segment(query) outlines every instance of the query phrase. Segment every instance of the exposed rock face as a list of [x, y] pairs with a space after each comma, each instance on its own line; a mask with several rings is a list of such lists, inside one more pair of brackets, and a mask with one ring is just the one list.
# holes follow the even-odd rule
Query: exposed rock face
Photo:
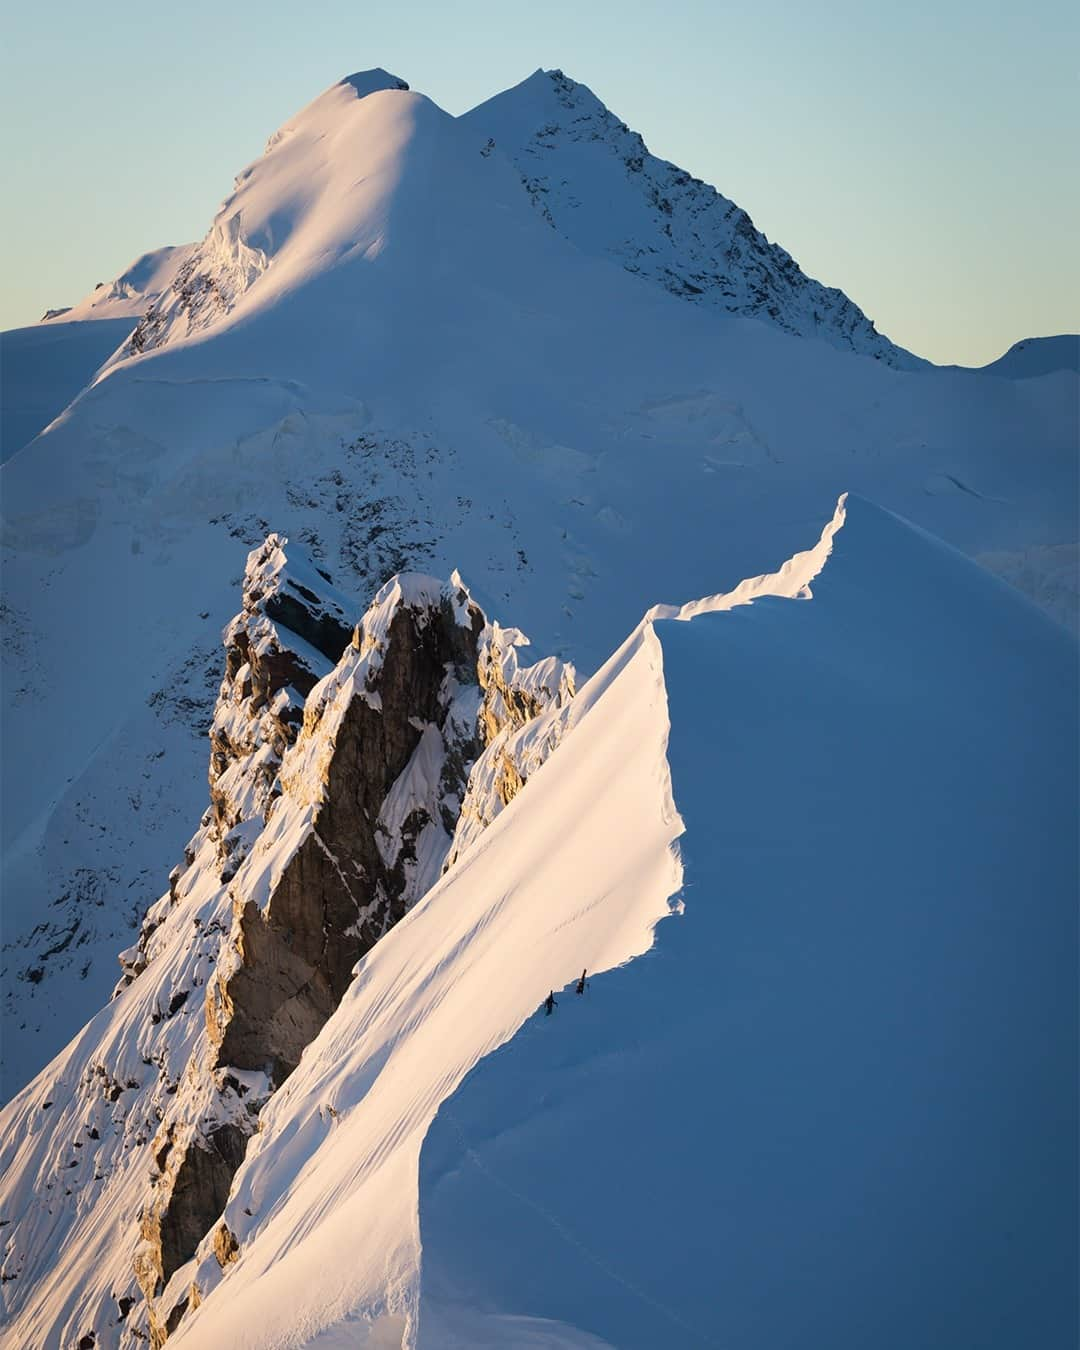
[[[277, 779], [282, 757], [300, 733], [305, 695], [328, 673], [351, 639], [353, 603], [334, 588], [329, 578], [279, 535], [272, 535], [250, 554], [244, 578], [243, 609], [224, 630], [225, 672], [211, 729], [210, 806], [183, 859], [170, 876], [170, 892], [150, 912], [136, 948], [122, 955], [126, 982], [145, 969], [154, 934], [175, 905], [181, 892], [199, 884], [189, 873], [214, 868], [223, 886], [216, 916], [205, 932], [216, 953], [229, 926], [235, 898], [226, 888], [264, 828], [279, 789]], [[158, 1174], [140, 1222], [141, 1243], [134, 1267], [144, 1294], [151, 1302], [190, 1256], [222, 1207], [262, 1105], [273, 1085], [263, 1074], [215, 1073], [215, 1056], [203, 1052], [201, 1064], [192, 1068], [153, 1143]], [[158, 1313], [151, 1318], [152, 1335], [162, 1334], [169, 1321]], [[288, 960], [279, 954], [276, 966], [288, 971]], [[305, 1024], [301, 1030], [312, 1035], [318, 1024]]]
[[296, 739], [303, 717], [303, 701], [318, 680], [327, 675], [350, 641], [357, 604], [335, 588], [330, 578], [282, 536], [273, 533], [248, 557], [243, 586], [243, 608], [224, 629], [225, 669], [210, 731], [211, 748], [209, 766], [210, 805], [180, 864], [169, 874], [170, 895], [149, 910], [138, 943], [120, 955], [124, 973], [118, 991], [145, 969], [149, 939], [176, 900], [178, 886], [198, 854], [204, 832], [214, 841], [223, 880], [231, 879], [263, 827], [283, 753]]
[[[478, 749], [475, 728], [477, 645], [484, 618], [462, 589], [457, 597], [426, 579], [408, 575], [388, 583], [355, 633], [351, 650], [307, 702], [301, 738], [280, 769], [281, 799], [235, 889], [232, 961], [222, 964], [207, 1002], [208, 1030], [220, 1064], [267, 1072], [278, 1085], [342, 997], [356, 961], [404, 913], [418, 892], [412, 881], [430, 832], [445, 833], [439, 813], [448, 798], [459, 802], [465, 786], [459, 765], [471, 764]], [[405, 775], [399, 794], [410, 799], [391, 821], [391, 791]], [[263, 903], [251, 896], [260, 892], [271, 859], [278, 865]], [[282, 859], [282, 841], [298, 833], [301, 841]]]
[[233, 858], [233, 873], [250, 845], [253, 830], [242, 828], [254, 821], [256, 835], [268, 809], [271, 791], [284, 750], [293, 743], [302, 720], [304, 699], [320, 678], [327, 674], [348, 644], [352, 631], [350, 602], [334, 590], [329, 577], [295, 555], [288, 559], [283, 537], [270, 534], [263, 546], [250, 555], [245, 575], [243, 609], [225, 630], [226, 669], [211, 730], [210, 789], [215, 830], [222, 856]]
[[522, 634], [488, 622], [457, 576], [447, 583], [409, 573], [391, 579], [354, 628], [352, 603], [281, 536], [270, 536], [248, 559], [242, 610], [224, 631], [225, 669], [211, 731], [210, 804], [133, 948], [123, 954], [124, 976], [101, 1025], [77, 1083], [53, 1086], [34, 1107], [51, 1139], [35, 1217], [4, 1227], [7, 1308], [70, 1240], [88, 1204], [101, 1216], [101, 1264], [112, 1263], [107, 1286], [72, 1309], [76, 1338], [93, 1335], [97, 1346], [161, 1345], [201, 1297], [200, 1284], [225, 1277], [241, 1251], [222, 1218], [232, 1181], [265, 1104], [338, 1004], [359, 958], [435, 884], [448, 858], [457, 856], [515, 794], [557, 741], [573, 689], [573, 671], [555, 660], [521, 665]]
[[518, 663], [518, 650], [528, 642], [520, 630], [503, 628], [492, 622], [483, 634], [478, 674], [483, 694], [479, 722], [484, 751], [472, 769], [445, 868], [450, 866], [522, 788], [559, 742], [566, 720], [561, 714], [567, 709], [576, 689], [574, 666], [551, 657], [524, 668]]
[[[462, 585], [409, 574], [394, 578], [377, 595], [336, 666], [315, 684], [312, 659], [301, 669], [296, 628], [327, 646], [341, 631], [308, 594], [297, 617], [297, 586], [282, 584], [281, 542], [271, 539], [249, 559], [244, 612], [226, 631], [228, 666], [213, 732], [212, 807], [205, 829], [219, 851], [231, 916], [205, 996], [205, 1053], [199, 1069], [188, 1074], [154, 1142], [162, 1169], [144, 1213], [137, 1274], [159, 1330], [191, 1286], [182, 1269], [213, 1227], [265, 1097], [286, 1078], [343, 995], [356, 962], [437, 878], [458, 818], [469, 770], [481, 748], [479, 725], [481, 638], [490, 630]], [[237, 1255], [218, 1229], [213, 1247], [222, 1266]], [[298, 734], [293, 710], [304, 684], [307, 696]], [[282, 640], [283, 614], [294, 626], [287, 646]]]

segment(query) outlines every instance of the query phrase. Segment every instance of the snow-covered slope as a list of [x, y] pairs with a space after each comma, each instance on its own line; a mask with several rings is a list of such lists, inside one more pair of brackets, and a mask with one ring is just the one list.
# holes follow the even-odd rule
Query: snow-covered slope
[[8, 459], [42, 431], [92, 380], [97, 371], [129, 335], [136, 323], [171, 282], [193, 246], [167, 247], [143, 255], [110, 284], [101, 283], [75, 306], [49, 310], [37, 326], [0, 332], [0, 462]]
[[981, 369], [983, 373], [990, 373], [1016, 379], [1028, 379], [1059, 371], [1080, 372], [1080, 335], [1067, 334], [1057, 336], [1026, 339], [1016, 343], [998, 359]]
[[969, 553], [1039, 556], [1076, 540], [1075, 376], [1065, 371], [1019, 382], [965, 372], [908, 370], [673, 295], [564, 237], [537, 212], [509, 156], [477, 145], [476, 130], [379, 71], [335, 85], [274, 136], [141, 330], [140, 354], [120, 354], [32, 446], [4, 466], [4, 1048], [4, 1093], [26, 1081], [100, 1005], [115, 981], [114, 951], [129, 947], [204, 806], [205, 739], [221, 678], [218, 633], [234, 612], [246, 553], [275, 531], [304, 547], [348, 595], [366, 600], [396, 571], [465, 575], [485, 612], [509, 614], [539, 647], [593, 672], [651, 603], [722, 590], [797, 550], [825, 502], [849, 487], [907, 515]]
[[890, 342], [843, 292], [808, 278], [788, 254], [757, 231], [746, 212], [699, 179], [649, 153], [640, 135], [626, 126], [587, 88], [556, 70], [538, 70], [524, 82], [484, 103], [463, 118], [486, 155], [498, 148], [511, 156], [536, 207], [549, 224], [588, 253], [613, 259], [627, 270], [684, 299], [772, 323], [782, 329], [905, 368], [921, 362]]
[[[1025, 600], [950, 549], [861, 500], [848, 500], [805, 553], [724, 595], [654, 609], [580, 691], [551, 663], [524, 668], [489, 624], [481, 687], [494, 724], [464, 797], [491, 799], [497, 763], [529, 764], [527, 780], [474, 831], [440, 881], [368, 952], [339, 1004], [260, 1116], [219, 1218], [207, 1213], [199, 1249], [136, 1303], [132, 1267], [148, 1260], [147, 1202], [173, 1170], [186, 1103], [220, 1093], [210, 1134], [257, 1111], [268, 1090], [260, 1072], [206, 1060], [215, 1021], [191, 1015], [248, 952], [231, 938], [211, 832], [162, 905], [143, 972], [3, 1114], [4, 1306], [17, 1344], [125, 1346], [170, 1329], [178, 1346], [652, 1346], [813, 1341], [838, 1346], [1068, 1345], [1075, 1303], [1076, 955], [1078, 674], [1076, 644]], [[388, 674], [400, 605], [479, 634], [464, 590], [404, 577], [382, 591], [336, 669], [312, 689], [264, 831], [230, 883], [233, 926], [252, 900], [271, 909], [300, 843], [309, 783], [345, 809], [319, 756], [350, 754], [337, 705], [346, 686], [356, 707], [413, 683]], [[269, 564], [275, 594], [286, 584], [273, 543], [251, 556], [248, 595]], [[505, 710], [545, 694], [516, 728]], [[561, 993], [550, 1019], [538, 1007], [550, 987]], [[218, 966], [205, 985], [176, 975]], [[584, 966], [591, 978], [582, 998], [571, 989]], [[244, 688], [240, 666], [222, 691]]]
[[0, 333], [0, 462], [6, 461], [45, 428], [91, 381], [95, 373], [131, 332], [132, 320], [113, 318], [92, 323], [55, 321]]
[[552, 1020], [536, 1019], [445, 1100], [420, 1154], [421, 1348], [530, 1344], [595, 1345], [551, 1328], [565, 1326], [623, 1350], [677, 1346], [994, 1347], [1074, 1345], [1077, 1287], [1077, 1095], [1078, 691], [1075, 647], [1020, 601], [938, 544], [855, 500], [807, 605], [773, 601], [656, 628], [671, 726], [667, 755], [681, 818], [684, 916], [660, 926], [650, 958], [593, 981], [581, 1000], [567, 989]]
[[[1070, 1345], [1075, 1293], [1076, 982], [1076, 763], [1058, 747], [1076, 744], [1077, 653], [1059, 630], [970, 564], [861, 501], [853, 503], [807, 604], [768, 596], [797, 593], [825, 560], [827, 539], [788, 586], [756, 585], [754, 605], [646, 624], [578, 697], [571, 730], [545, 768], [434, 893], [368, 958], [342, 1006], [268, 1114], [225, 1212], [239, 1239], [239, 1255], [177, 1344], [367, 1344], [380, 1344], [549, 1345], [794, 1344], [812, 1327], [815, 1343], [843, 1346]], [[532, 1012], [545, 993], [642, 952], [685, 868], [679, 915], [658, 929], [651, 959], [594, 979], [581, 1001], [567, 987], [552, 1020]], [[462, 1069], [522, 1028], [450, 1098]], [[420, 1143], [437, 1100], [443, 1103], [433, 1131]], [[679, 868], [670, 850], [685, 825]]]
[[195, 248], [193, 244], [167, 246], [142, 254], [110, 283], [100, 283], [74, 306], [50, 310], [44, 315], [42, 321], [54, 324], [77, 321], [115, 319], [138, 320], [155, 300], [171, 286], [177, 274]]

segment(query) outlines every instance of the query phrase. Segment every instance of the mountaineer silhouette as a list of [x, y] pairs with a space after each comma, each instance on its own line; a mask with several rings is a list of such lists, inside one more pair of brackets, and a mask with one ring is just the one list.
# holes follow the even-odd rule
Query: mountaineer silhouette
[[583, 969], [581, 976], [575, 987], [575, 991], [577, 995], [581, 995], [585, 992], [587, 985], [586, 981], [587, 969]]
[[549, 994], [544, 1002], [545, 1011], [545, 1015], [550, 1016], [554, 1008], [558, 1006], [554, 996], [554, 992], [550, 990]]

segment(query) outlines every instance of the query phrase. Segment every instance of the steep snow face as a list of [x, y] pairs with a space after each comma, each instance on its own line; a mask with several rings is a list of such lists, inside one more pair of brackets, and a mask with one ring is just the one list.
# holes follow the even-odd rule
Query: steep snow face
[[[223, 1268], [206, 1242], [195, 1281], [209, 1294], [181, 1326], [176, 1345], [635, 1346], [792, 1342], [813, 1325], [829, 1345], [1012, 1345], [1034, 1326], [1041, 1344], [1067, 1345], [1075, 1290], [1072, 1184], [1076, 1176], [1076, 764], [1058, 752], [1063, 734], [1076, 745], [1077, 653], [1057, 628], [972, 564], [862, 501], [852, 501], [806, 558], [715, 606], [648, 620], [557, 718], [569, 728], [529, 784], [428, 895], [366, 958], [340, 1007], [268, 1109], [225, 1209], [235, 1257]], [[551, 1019], [538, 1006], [551, 985], [562, 991]], [[593, 976], [582, 999], [569, 987], [585, 965]], [[984, 822], [1007, 817], [1013, 827], [989, 837]], [[895, 1301], [898, 1256], [907, 1293]]]
[[[381, 107], [373, 120], [364, 100], [383, 91], [407, 92], [408, 84], [380, 69], [346, 77], [271, 136], [262, 157], [238, 176], [234, 193], [224, 202], [204, 242], [192, 248], [155, 304], [144, 314], [130, 341], [129, 353], [143, 352], [205, 329], [243, 305], [246, 296], [273, 263], [273, 276], [258, 289], [262, 304], [344, 255], [373, 256], [379, 250], [386, 221], [372, 204], [386, 199], [396, 177], [414, 96], [388, 116]], [[369, 160], [369, 172], [357, 177], [356, 146], [362, 146]], [[350, 238], [350, 226], [362, 218], [367, 228]]]
[[566, 990], [552, 1019], [537, 1018], [445, 1101], [421, 1151], [422, 1350], [511, 1344], [517, 1326], [548, 1331], [550, 1345], [679, 1346], [990, 1347], [1073, 1345], [1077, 1285], [1077, 941], [1077, 652], [1062, 632], [964, 559], [865, 502], [853, 499], [806, 605], [765, 598], [685, 623], [656, 622], [671, 727], [667, 755], [680, 816], [685, 915], [660, 927], [650, 958], [593, 980], [582, 999]]
[[[193, 1277], [203, 1302], [182, 1325], [178, 1343], [268, 1345], [312, 1341], [342, 1321], [355, 1342], [414, 1344], [419, 1258], [416, 1205], [417, 1156], [435, 1109], [479, 1057], [504, 1042], [527, 1020], [549, 985], [562, 986], [581, 969], [609, 969], [650, 948], [655, 921], [671, 912], [681, 870], [672, 846], [682, 827], [672, 801], [664, 752], [668, 727], [659, 648], [652, 619], [646, 619], [575, 698], [550, 697], [568, 681], [548, 663], [520, 672], [520, 690], [549, 699], [534, 742], [552, 748], [531, 767], [528, 782], [408, 917], [372, 950], [336, 1013], [262, 1118], [223, 1218], [234, 1259], [223, 1264], [215, 1242], [203, 1242]], [[755, 584], [755, 594], [796, 597], [825, 562], [844, 516], [842, 504], [815, 550]], [[490, 667], [520, 671], [505, 645], [489, 655], [488, 692], [496, 685]], [[350, 1230], [348, 1270], [326, 1255]], [[474, 770], [470, 792], [487, 779]], [[717, 608], [740, 601], [719, 595]], [[248, 1322], [256, 1303], [260, 1309], [257, 1325]]]
[[808, 278], [788, 254], [757, 231], [747, 213], [704, 182], [649, 153], [642, 138], [607, 109], [586, 86], [569, 79], [560, 70], [540, 71], [519, 85], [480, 105], [461, 119], [476, 134], [484, 154], [497, 148], [511, 156], [537, 209], [548, 223], [586, 252], [614, 260], [629, 271], [686, 300], [769, 322], [788, 332], [813, 338], [905, 368], [920, 363], [890, 342], [843, 292]]
[[[546, 652], [593, 672], [650, 605], [714, 593], [802, 548], [821, 507], [848, 487], [899, 511], [969, 552], [1041, 557], [1076, 540], [1075, 375], [1016, 381], [958, 371], [905, 371], [672, 295], [575, 246], [541, 218], [504, 153], [480, 154], [475, 131], [411, 92], [348, 82], [303, 113], [239, 186], [239, 238], [270, 262], [228, 312], [208, 306], [203, 327], [172, 307], [159, 347], [117, 361], [4, 470], [3, 817], [5, 1093], [26, 1082], [96, 1009], [115, 983], [114, 951], [128, 947], [204, 807], [205, 738], [221, 681], [219, 632], [234, 613], [246, 553], [275, 529], [300, 544], [351, 594], [369, 596], [398, 571], [444, 576], [458, 566], [487, 613], [509, 615]], [[1013, 573], [1044, 595], [1034, 566]]]
[[48, 311], [41, 321], [51, 323], [90, 320], [119, 319], [139, 320], [146, 311], [170, 286], [195, 249], [194, 243], [177, 246], [165, 246], [143, 254], [110, 283], [100, 283], [74, 306]]
[[[196, 1346], [631, 1346], [766, 1338], [784, 1344], [814, 1324], [830, 1345], [1013, 1345], [1029, 1325], [1045, 1345], [1067, 1344], [1075, 1296], [1076, 925], [1077, 765], [1077, 651], [1062, 632], [1002, 584], [932, 539], [859, 500], [841, 502], [815, 547], [711, 600], [655, 608], [579, 693], [551, 662], [522, 668], [508, 630], [476, 663], [487, 672], [483, 703], [508, 710], [511, 745], [534, 726], [541, 752], [525, 783], [423, 898], [366, 956], [338, 1006], [277, 1094], [255, 1069], [213, 1069], [206, 1032], [191, 1021], [207, 983], [236, 971], [237, 895], [266, 905], [325, 789], [325, 747], [345, 737], [347, 706], [382, 707], [397, 611], [442, 612], [464, 634], [478, 631], [460, 584], [399, 577], [382, 590], [341, 663], [308, 694], [302, 736], [282, 760], [283, 792], [229, 894], [206, 815], [203, 856], [175, 886], [147, 968], [4, 1113], [0, 1198], [5, 1227], [4, 1307], [19, 1343], [59, 1346], [93, 1332], [97, 1345], [132, 1347], [148, 1334]], [[146, 1196], [193, 1146], [205, 1155], [224, 1126], [247, 1134], [259, 1111], [259, 1129], [196, 1250], [159, 1291], [132, 1228]], [[253, 555], [250, 576], [280, 575], [270, 540]], [[150, 1314], [134, 1304], [133, 1256], [152, 1288]], [[536, 698], [547, 707], [515, 732], [511, 710]], [[915, 1294], [894, 1304], [897, 1249]], [[985, 1185], [1003, 1155], [1015, 1160], [1008, 1184]], [[535, 1012], [549, 987], [564, 990], [550, 1020]], [[593, 978], [580, 1001], [568, 988], [585, 966]], [[861, 1271], [852, 1300], [834, 1297]]]

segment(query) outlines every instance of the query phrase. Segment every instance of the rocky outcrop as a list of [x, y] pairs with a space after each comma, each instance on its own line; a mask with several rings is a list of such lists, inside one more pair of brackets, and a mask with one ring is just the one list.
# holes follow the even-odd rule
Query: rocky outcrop
[[248, 558], [244, 576], [242, 609], [224, 629], [225, 667], [210, 730], [209, 785], [211, 802], [183, 856], [169, 876], [169, 894], [147, 911], [138, 942], [120, 955], [123, 973], [117, 993], [145, 969], [153, 933], [176, 904], [179, 886], [199, 855], [204, 837], [213, 841], [221, 880], [231, 880], [265, 824], [283, 754], [294, 742], [302, 725], [304, 700], [319, 679], [327, 675], [350, 642], [357, 605], [335, 587], [330, 577], [280, 534], [271, 534]]
[[574, 666], [552, 657], [522, 667], [518, 653], [529, 642], [520, 631], [491, 623], [483, 634], [478, 674], [483, 696], [479, 716], [480, 733], [484, 748], [472, 769], [444, 870], [450, 867], [522, 788], [558, 744], [566, 725], [566, 712], [576, 691]]
[[[249, 559], [244, 612], [226, 631], [228, 666], [212, 734], [211, 807], [204, 833], [217, 850], [231, 915], [205, 995], [205, 1048], [199, 1070], [188, 1074], [154, 1141], [160, 1171], [143, 1214], [137, 1274], [160, 1330], [191, 1287], [182, 1269], [214, 1226], [264, 1100], [284, 1081], [340, 1000], [357, 961], [437, 878], [457, 821], [469, 771], [480, 749], [480, 641], [488, 626], [457, 578], [448, 585], [412, 573], [395, 577], [377, 595], [336, 665], [315, 683], [312, 661], [295, 641], [297, 627], [325, 647], [335, 639], [334, 616], [282, 580], [281, 541], [270, 540]], [[236, 1256], [219, 1230], [212, 1241], [223, 1266]], [[301, 723], [290, 713], [306, 691]], [[282, 642], [283, 615], [293, 626], [288, 644]]]
[[478, 750], [475, 731], [477, 643], [485, 621], [466, 593], [409, 574], [389, 582], [356, 630], [350, 651], [308, 700], [301, 737], [280, 768], [280, 795], [266, 829], [236, 885], [230, 956], [221, 964], [207, 1001], [207, 1026], [219, 1065], [267, 1071], [275, 1084], [282, 1082], [340, 999], [357, 960], [407, 910], [431, 872], [422, 863], [434, 847], [445, 853], [443, 811], [464, 794], [464, 774]]
[[304, 700], [315, 684], [331, 670], [351, 640], [353, 605], [333, 587], [330, 577], [293, 550], [286, 556], [287, 539], [273, 533], [249, 558], [244, 581], [243, 609], [225, 629], [226, 668], [211, 729], [210, 792], [214, 832], [222, 859], [230, 858], [233, 875], [265, 821], [282, 755], [295, 740], [303, 718]]
[[522, 786], [556, 741], [573, 692], [573, 671], [554, 659], [525, 666], [521, 633], [489, 623], [456, 574], [448, 583], [410, 573], [392, 577], [354, 627], [351, 601], [283, 537], [272, 535], [249, 555], [241, 611], [224, 630], [225, 668], [211, 730], [210, 802], [163, 895], [150, 909], [136, 945], [122, 955], [124, 974], [113, 1002], [87, 1030], [88, 1048], [75, 1050], [78, 1073], [48, 1086], [34, 1106], [37, 1156], [46, 1160], [36, 1183], [37, 1219], [4, 1227], [7, 1307], [28, 1287], [21, 1273], [70, 1242], [74, 1223], [89, 1204], [101, 1218], [101, 1244], [93, 1259], [109, 1271], [75, 1310], [78, 1337], [93, 1336], [98, 1347], [165, 1342], [215, 1278], [223, 1278], [243, 1252], [222, 1218], [232, 1183], [264, 1106], [339, 1003], [359, 959], [437, 882], [446, 860], [458, 856]]

